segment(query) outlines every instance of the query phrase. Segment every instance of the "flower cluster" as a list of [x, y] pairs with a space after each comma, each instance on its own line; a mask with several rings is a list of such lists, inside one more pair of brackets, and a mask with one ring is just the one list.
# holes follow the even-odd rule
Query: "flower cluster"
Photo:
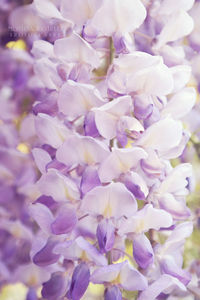
[[[19, 280], [31, 288], [32, 284], [29, 280], [35, 267], [30, 259], [30, 253], [33, 237], [34, 239], [34, 224], [28, 213], [28, 208], [30, 204], [35, 198], [37, 194], [35, 187], [35, 183], [37, 179], [37, 171], [32, 158], [29, 152], [29, 148], [34, 144], [35, 135], [34, 124], [34, 118], [30, 113], [33, 100], [31, 89], [27, 88], [27, 83], [32, 74], [32, 57], [27, 53], [22, 51], [0, 48], [0, 54], [1, 68], [0, 75], [0, 177], [0, 286], [2, 287], [6, 284], [16, 282]], [[29, 278], [21, 274], [29, 265]], [[19, 44], [23, 46], [26, 45], [21, 41]]]
[[[192, 64], [198, 57], [192, 50], [200, 45], [196, 27], [195, 10], [194, 0], [164, 1], [120, 0], [34, 0], [32, 4], [17, 8], [10, 16], [10, 23], [16, 31], [35, 32], [32, 36], [27, 36], [27, 43], [31, 49], [30, 54], [10, 59], [14, 52], [4, 53], [10, 67], [6, 72], [20, 72], [7, 87], [3, 86], [0, 91], [4, 96], [2, 122], [7, 114], [9, 120], [1, 125], [1, 141], [2, 176], [3, 188], [1, 194], [3, 220], [0, 224], [3, 235], [1, 260], [12, 258], [2, 266], [4, 276], [14, 269], [13, 281], [23, 271], [22, 281], [30, 288], [27, 299], [37, 299], [35, 291], [42, 284], [41, 296], [45, 299], [53, 300], [58, 299], [100, 299], [91, 292], [100, 286], [100, 296], [106, 300], [137, 299], [180, 299], [191, 294], [192, 274], [183, 267], [183, 251], [186, 238], [191, 235], [193, 228], [191, 212], [186, 204], [186, 197], [192, 190], [193, 175], [191, 165], [184, 157], [186, 146], [190, 138], [189, 126], [192, 122], [185, 117], [195, 109], [196, 91], [191, 85], [191, 73], [198, 80], [198, 72]], [[20, 123], [19, 138], [16, 133], [10, 119], [25, 112], [16, 110], [23, 107], [24, 91], [26, 85], [30, 107], [26, 109], [26, 115]], [[15, 149], [23, 141], [32, 151], [24, 155]], [[20, 259], [26, 259], [26, 255], [15, 250], [20, 231], [20, 246], [28, 255], [27, 261], [22, 263]], [[10, 103], [8, 92], [16, 90], [15, 103]], [[26, 11], [28, 15], [21, 25], [20, 18]], [[13, 247], [17, 257], [7, 254]], [[9, 200], [10, 209], [4, 201], [6, 195]], [[24, 212], [30, 216], [27, 222], [24, 218]], [[51, 30], [42, 32], [42, 26]], [[184, 41], [189, 34], [188, 43]]]

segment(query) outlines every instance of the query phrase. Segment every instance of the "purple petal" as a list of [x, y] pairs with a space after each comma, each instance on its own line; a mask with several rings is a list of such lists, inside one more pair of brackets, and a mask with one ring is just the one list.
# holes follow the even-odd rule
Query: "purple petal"
[[158, 178], [162, 176], [163, 175], [165, 166], [164, 165], [158, 156], [156, 152], [151, 150], [148, 154], [149, 154], [147, 159], [145, 159], [141, 160], [141, 167], [142, 169], [148, 177], [153, 178]]
[[89, 111], [85, 117], [84, 122], [84, 127], [85, 135], [88, 136], [95, 137], [93, 138], [100, 136], [98, 130], [96, 126], [95, 120], [95, 116], [94, 112], [90, 111], [90, 113]]
[[45, 245], [40, 251], [35, 254], [33, 258], [33, 262], [37, 265], [41, 267], [44, 267], [57, 262], [60, 256], [61, 255], [55, 254], [54, 255], [53, 250], [56, 244], [56, 242], [49, 239]]
[[55, 273], [54, 275], [53, 273], [50, 279], [50, 280], [44, 283], [43, 282], [42, 292], [41, 290], [42, 296], [46, 299], [52, 299], [50, 300], [56, 299], [60, 299], [64, 291], [65, 279], [62, 273]]
[[177, 278], [179, 280], [185, 285], [186, 285], [191, 281], [192, 275], [188, 272], [184, 270], [179, 267], [178, 266], [175, 262], [175, 260], [170, 256], [166, 256], [161, 262], [161, 268], [162, 272], [170, 275]]
[[134, 98], [134, 114], [137, 119], [144, 120], [150, 116], [153, 110], [153, 106], [152, 99], [150, 96], [138, 96]]
[[169, 287], [172, 292], [173, 290], [173, 289], [177, 287], [183, 291], [186, 291], [186, 289], [184, 285], [178, 280], [170, 275], [164, 274], [150, 285], [148, 288], [139, 295], [138, 300], [145, 300], [149, 299], [153, 300], [157, 299], [158, 296], [167, 289], [169, 289]]
[[122, 53], [123, 54], [127, 54], [131, 52], [131, 45], [132, 47], [131, 43], [132, 41], [130, 36], [127, 36], [130, 38], [126, 38], [126, 36], [121, 36], [121, 34], [115, 34], [113, 38], [113, 41], [116, 52], [118, 54]]
[[33, 156], [36, 164], [41, 173], [45, 173], [46, 171], [46, 167], [49, 162], [51, 162], [51, 156], [44, 150], [40, 148], [34, 148], [32, 151]]
[[51, 233], [51, 229], [50, 224], [53, 222], [54, 218], [49, 208], [43, 204], [37, 203], [33, 205], [31, 205], [29, 210], [31, 215], [43, 231], [49, 234]]
[[121, 282], [121, 286], [125, 289], [129, 291], [144, 290], [148, 287], [148, 283], [146, 277], [143, 276], [138, 270], [134, 268], [126, 261], [126, 264], [124, 264], [120, 273]]
[[100, 222], [97, 228], [97, 233], [96, 233], [100, 250], [101, 250], [101, 252], [105, 253], [111, 250], [114, 244], [115, 238], [115, 229], [111, 221], [105, 219]]
[[53, 209], [57, 208], [58, 203], [57, 205], [57, 203], [52, 197], [43, 195], [39, 197], [35, 202], [36, 203], [40, 203], [46, 206], [51, 210], [55, 210]]
[[132, 192], [135, 197], [140, 200], [144, 200], [147, 197], [148, 193], [148, 188], [146, 184], [146, 183], [143, 178], [136, 173], [134, 172], [129, 173], [131, 174], [124, 174], [126, 175], [122, 177], [122, 180], [129, 191]]
[[88, 267], [86, 263], [80, 263], [75, 269], [72, 276], [72, 279], [69, 291], [68, 290], [67, 297], [70, 299], [75, 300], [79, 300], [84, 294], [89, 284], [90, 278], [90, 272]]
[[110, 286], [112, 287], [108, 287], [105, 292], [104, 299], [105, 300], [122, 300], [122, 295], [120, 289], [116, 286]]
[[82, 250], [86, 252], [90, 259], [96, 263], [96, 265], [107, 265], [107, 260], [104, 255], [99, 252], [96, 247], [92, 245], [82, 237], [81, 236], [77, 238], [76, 241], [78, 245]]
[[57, 216], [55, 220], [51, 225], [51, 229], [53, 233], [57, 235], [62, 234], [66, 234], [72, 231], [76, 225], [77, 223], [77, 219], [76, 212], [74, 208], [69, 206], [63, 206], [65, 207], [61, 207], [60, 211]]
[[38, 297], [35, 289], [33, 288], [29, 288], [29, 290], [26, 297], [26, 300], [38, 300]]
[[88, 166], [85, 170], [82, 175], [81, 182], [80, 186], [82, 195], [84, 195], [95, 187], [101, 185], [101, 183], [98, 174], [97, 169], [92, 166]]
[[124, 261], [123, 263], [119, 263], [113, 264], [106, 266], [98, 268], [92, 273], [91, 278], [91, 282], [93, 282], [95, 284], [103, 284], [106, 282], [111, 282], [115, 280], [118, 276], [120, 273], [121, 269], [125, 263]]
[[173, 217], [173, 218], [181, 220], [182, 219], [184, 220], [188, 218], [191, 214], [189, 208], [187, 208], [186, 204], [182, 201], [177, 200], [172, 194], [166, 193], [159, 199], [160, 207], [170, 213]]
[[149, 265], [153, 263], [154, 257], [154, 255], [152, 247], [150, 242], [147, 237], [143, 234], [136, 236], [136, 238], [134, 238], [133, 247], [133, 254], [134, 258], [137, 263], [141, 268], [146, 269]]

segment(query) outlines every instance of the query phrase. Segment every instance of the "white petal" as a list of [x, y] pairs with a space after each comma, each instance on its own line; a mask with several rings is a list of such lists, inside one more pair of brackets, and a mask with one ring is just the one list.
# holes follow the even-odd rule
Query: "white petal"
[[141, 159], [143, 159], [147, 158], [147, 154], [143, 149], [138, 147], [133, 147], [135, 148], [120, 149], [114, 148], [112, 152], [103, 162], [100, 167], [98, 172], [99, 174], [100, 180], [103, 182], [109, 182], [114, 179], [118, 178], [120, 174], [125, 173], [131, 169], [136, 168], [139, 163]]
[[[81, 208], [84, 212], [96, 215], [102, 215], [106, 218], [114, 217], [119, 218], [123, 216], [130, 216], [134, 214], [137, 209], [137, 204], [135, 199], [133, 196], [126, 188], [122, 183], [112, 183], [108, 185], [96, 187], [86, 194], [82, 201], [82, 205]], [[121, 205], [121, 201], [123, 198], [123, 205]]]
[[187, 11], [191, 9], [195, 1], [196, 0], [181, 0], [177, 1], [171, 0], [163, 0], [160, 7], [159, 8], [159, 14], [168, 15], [170, 15], [181, 10]]
[[[102, 161], [106, 158], [109, 153], [109, 151], [107, 147], [101, 142], [91, 137], [87, 136], [70, 135], [65, 141], [61, 147], [57, 150], [56, 157], [59, 161], [63, 163], [67, 166], [71, 166], [75, 164], [91, 164], [98, 163]], [[68, 153], [70, 155], [65, 155]]]
[[186, 36], [192, 32], [193, 28], [194, 25], [193, 20], [185, 11], [182, 10], [172, 15], [163, 28], [159, 36], [158, 37], [158, 41], [156, 47], [159, 48], [169, 42], [175, 41]]
[[36, 116], [35, 121], [36, 132], [40, 139], [43, 144], [48, 144], [55, 148], [58, 148], [69, 134], [69, 132], [66, 126], [61, 122], [57, 119], [50, 116], [46, 114], [41, 113]]
[[173, 92], [176, 92], [185, 87], [186, 83], [187, 84], [191, 77], [191, 67], [187, 65], [179, 65], [171, 68], [170, 69], [171, 72], [174, 80], [174, 85]]
[[77, 34], [73, 33], [68, 37], [56, 40], [54, 44], [54, 52], [57, 57], [62, 59], [67, 62], [72, 63], [72, 62], [77, 63], [85, 63], [89, 65], [91, 65], [96, 68], [98, 67], [100, 63], [100, 59], [95, 49], [94, 49], [83, 39]]
[[34, 56], [34, 57], [38, 59], [39, 58], [45, 57], [45, 56], [49, 57], [53, 57], [54, 56], [53, 49], [53, 45], [50, 43], [46, 41], [42, 40], [36, 40], [35, 42], [34, 40], [33, 46], [31, 50], [31, 52]]
[[172, 97], [169, 101], [166, 106], [162, 111], [162, 115], [169, 115], [173, 118], [175, 119], [179, 119], [183, 117], [188, 114], [194, 105], [196, 100], [196, 92], [194, 88], [190, 87], [186, 88], [185, 88], [179, 92], [172, 96]]
[[[140, 26], [143, 22], [146, 16], [146, 11], [142, 3], [138, 0], [134, 0], [134, 2], [131, 0], [115, 0], [111, 1], [109, 0], [105, 0], [94, 16], [91, 22], [91, 26], [98, 30], [102, 35], [110, 36], [116, 32], [122, 33], [131, 32]], [[102, 23], [102, 19], [104, 20]]]
[[46, 171], [46, 167], [48, 163], [52, 160], [50, 155], [49, 154], [49, 153], [44, 150], [40, 148], [34, 148], [32, 151], [33, 156], [36, 164], [41, 173], [45, 173]]
[[182, 124], [178, 121], [176, 121], [170, 118], [166, 118], [164, 119], [159, 121], [147, 128], [141, 138], [139, 139], [138, 144], [139, 145], [145, 148], [151, 148], [160, 151], [166, 151], [176, 146], [180, 143], [180, 141], [182, 138]]
[[77, 83], [71, 80], [68, 80], [62, 87], [59, 94], [58, 99], [58, 104], [59, 110], [67, 116], [70, 117], [75, 118], [79, 116], [83, 115], [91, 109], [91, 108], [100, 106], [104, 104], [105, 103], [103, 99], [97, 89], [94, 88], [94, 86], [87, 84]]

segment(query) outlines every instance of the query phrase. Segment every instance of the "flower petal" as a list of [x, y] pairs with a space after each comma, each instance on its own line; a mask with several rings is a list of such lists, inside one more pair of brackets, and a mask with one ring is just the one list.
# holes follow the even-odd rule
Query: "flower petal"
[[136, 213], [132, 218], [123, 222], [118, 230], [119, 234], [130, 233], [134, 232], [135, 233], [139, 233], [146, 232], [150, 229], [153, 229], [158, 230], [161, 228], [167, 228], [169, 227], [174, 223], [170, 214], [163, 210], [154, 208], [151, 204], [146, 204], [143, 208]]
[[36, 132], [40, 139], [43, 144], [48, 144], [54, 148], [58, 148], [63, 142], [67, 136], [68, 136], [69, 132], [66, 126], [61, 122], [57, 119], [49, 116], [50, 115], [40, 113], [36, 116], [35, 121]]
[[104, 101], [101, 96], [97, 89], [96, 89], [91, 85], [87, 84], [77, 83], [71, 80], [68, 80], [61, 88], [59, 93], [58, 100], [58, 104], [59, 110], [67, 116], [73, 119], [85, 114], [93, 107], [95, 107], [100, 106], [104, 104]]
[[77, 223], [77, 218], [75, 209], [72, 207], [68, 206], [64, 205], [66, 206], [62, 206], [55, 220], [55, 221], [52, 222], [51, 227], [52, 233], [56, 234], [57, 235], [62, 234], [66, 234], [72, 231], [76, 225]]
[[[112, 183], [108, 185], [96, 187], [86, 194], [82, 201], [81, 209], [85, 212], [87, 212], [97, 216], [98, 215], [103, 215], [104, 217], [111, 218], [109, 217], [119, 218], [122, 216], [130, 216], [134, 214], [137, 209], [137, 205], [136, 201], [134, 197], [126, 188], [122, 183]], [[121, 204], [121, 199], [123, 199], [123, 207]]]
[[95, 284], [99, 284], [107, 282], [111, 282], [118, 278], [119, 272], [120, 274], [121, 269], [125, 262], [121, 263], [113, 264], [110, 265], [98, 268], [92, 273], [91, 278], [91, 282], [93, 282]]
[[120, 282], [123, 288], [129, 291], [145, 290], [148, 286], [147, 279], [137, 270], [130, 266], [128, 262], [127, 263], [123, 265], [121, 270], [120, 273]]
[[42, 292], [41, 290], [42, 297], [44, 297], [46, 299], [50, 299], [54, 298], [55, 299], [59, 299], [62, 295], [63, 297], [63, 293], [65, 290], [67, 281], [64, 277], [62, 273], [53, 273], [51, 277], [47, 282], [43, 283]]
[[183, 88], [185, 87], [185, 86], [189, 81], [191, 77], [191, 67], [187, 65], [176, 65], [178, 66], [171, 67], [170, 70], [172, 74], [174, 81], [174, 85], [173, 92], [175, 92], [179, 91]]
[[88, 267], [86, 263], [80, 263], [75, 269], [72, 276], [72, 279], [69, 291], [68, 290], [67, 297], [70, 299], [77, 300], [81, 299], [85, 292], [89, 284], [90, 278], [90, 272]]
[[144, 269], [148, 268], [149, 265], [153, 263], [154, 259], [154, 253], [150, 242], [148, 239], [144, 234], [137, 235], [135, 239], [134, 237], [133, 246], [133, 254], [134, 258], [139, 266], [140, 267]]
[[183, 117], [188, 114], [194, 105], [196, 100], [196, 92], [194, 88], [188, 87], [189, 88], [185, 88], [179, 92], [172, 96], [172, 97], [165, 107], [162, 111], [162, 115], [169, 115], [174, 119], [179, 119]]
[[51, 234], [51, 229], [50, 225], [54, 220], [54, 218], [49, 208], [43, 204], [37, 203], [33, 205], [31, 205], [29, 210], [31, 215], [38, 224], [42, 230], [48, 234]]
[[101, 164], [98, 172], [101, 182], [109, 182], [119, 177], [120, 174], [125, 173], [132, 169], [136, 168], [139, 163], [141, 159], [145, 159], [147, 156], [146, 152], [141, 148], [139, 147], [135, 147], [131, 148], [123, 149], [113, 148], [111, 153], [110, 154]]
[[37, 183], [40, 192], [47, 196], [51, 196], [54, 200], [59, 201], [66, 201], [66, 197], [68, 200], [79, 200], [80, 198], [80, 194], [77, 185], [69, 178], [61, 174], [56, 170], [55, 169], [51, 169], [45, 174], [43, 174]]
[[[186, 292], [186, 288], [185, 287], [180, 281], [173, 277], [165, 274], [163, 275], [153, 283], [144, 291], [139, 295], [138, 300], [144, 300], [148, 299], [155, 300], [157, 297], [158, 296], [167, 289], [170, 289], [170, 291], [174, 291], [172, 290], [177, 287], [181, 290]], [[168, 291], [169, 294], [169, 290]]]
[[154, 149], [160, 151], [165, 151], [169, 150], [174, 147], [177, 146], [182, 138], [182, 124], [178, 121], [176, 121], [170, 118], [165, 118], [153, 124], [145, 130], [145, 131], [141, 137], [138, 141], [137, 144], [145, 148], [149, 148]]
[[163, 272], [172, 276], [176, 278], [185, 285], [186, 285], [190, 282], [192, 275], [188, 272], [177, 266], [176, 262], [175, 262], [174, 258], [168, 255], [169, 256], [165, 256], [165, 257], [161, 262], [160, 264], [162, 272]]
[[76, 241], [77, 245], [84, 251], [85, 251], [88, 257], [98, 265], [103, 266], [107, 265], [107, 260], [104, 255], [99, 252], [96, 247], [92, 245], [82, 237], [81, 236], [76, 239]]
[[139, 51], [135, 51], [130, 54], [122, 55], [114, 60], [113, 66], [112, 66], [108, 75], [108, 85], [109, 89], [118, 93], [124, 94], [128, 94], [134, 92], [139, 92], [143, 94], [152, 95], [162, 96], [168, 94], [172, 91], [173, 87], [173, 78], [170, 69], [163, 63], [163, 59], [159, 56], [155, 56]]
[[50, 161], [51, 163], [51, 156], [44, 150], [40, 148], [34, 148], [32, 151], [33, 156], [36, 164], [41, 173], [45, 173], [46, 171], [46, 166], [47, 166]]
[[84, 171], [82, 175], [80, 186], [81, 191], [82, 195], [84, 195], [95, 187], [101, 185], [101, 183], [98, 174], [97, 169], [92, 166], [88, 166]]
[[101, 142], [91, 137], [87, 136], [84, 136], [72, 135], [67, 138], [63, 144], [57, 151], [56, 156], [57, 160], [63, 163], [67, 166], [71, 166], [79, 164], [90, 164], [99, 163], [106, 158], [106, 157], [109, 153], [109, 151], [107, 147]]
[[116, 286], [111, 286], [107, 288], [105, 292], [104, 299], [105, 300], [111, 300], [115, 299], [116, 300], [122, 300], [122, 295], [120, 289]]
[[111, 221], [106, 219], [104, 220], [102, 220], [98, 225], [96, 234], [100, 250], [101, 250], [101, 252], [105, 253], [111, 250], [114, 244], [115, 238], [115, 229]]
[[71, 63], [85, 63], [92, 66], [95, 68], [99, 67], [100, 61], [99, 57], [96, 51], [83, 39], [77, 34], [73, 32], [71, 36], [65, 38], [56, 40], [54, 44], [54, 52], [56, 56], [64, 61]]
[[[123, 33], [127, 32], [131, 32], [140, 26], [143, 22], [146, 16], [146, 11], [143, 5], [139, 0], [135, 0], [134, 3], [130, 0], [123, 0], [123, 2], [119, 0], [113, 0], [111, 3], [109, 0], [105, 0], [92, 19], [90, 25], [96, 29], [102, 35], [110, 36], [117, 32]], [[104, 19], [104, 22], [101, 20]]]
[[167, 43], [175, 41], [189, 34], [190, 34], [193, 29], [194, 24], [193, 23], [193, 19], [183, 10], [178, 11], [178, 12], [171, 15], [170, 18], [163, 28], [161, 32], [158, 37], [158, 41], [156, 47], [160, 48]]
[[61, 255], [53, 253], [53, 250], [56, 244], [56, 242], [52, 240], [49, 239], [43, 248], [36, 253], [33, 258], [33, 262], [37, 265], [41, 267], [44, 267], [57, 262], [60, 256]]
[[130, 96], [125, 96], [114, 99], [110, 102], [103, 105], [97, 109], [94, 109], [96, 126], [99, 132], [104, 138], [111, 139], [115, 137], [117, 132], [117, 123], [120, 118], [121, 117], [127, 114], [130, 114], [133, 109], [132, 104], [132, 100]]

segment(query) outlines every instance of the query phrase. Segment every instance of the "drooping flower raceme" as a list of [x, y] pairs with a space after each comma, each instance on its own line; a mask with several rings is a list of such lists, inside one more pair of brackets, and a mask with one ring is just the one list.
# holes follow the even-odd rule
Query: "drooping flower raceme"
[[[33, 268], [38, 280], [34, 288], [41, 284], [42, 288], [41, 294], [44, 299], [96, 299], [91, 290], [100, 285], [102, 298], [109, 300], [126, 298], [142, 300], [166, 299], [170, 296], [179, 297], [189, 295], [187, 288], [191, 281], [191, 275], [183, 266], [183, 247], [186, 239], [192, 232], [191, 213], [186, 203], [186, 197], [190, 191], [190, 182], [193, 176], [191, 165], [185, 162], [174, 165], [172, 161], [181, 156], [190, 137], [190, 133], [183, 122], [183, 118], [191, 111], [195, 104], [196, 94], [195, 88], [188, 86], [191, 76], [191, 68], [188, 61], [188, 50], [183, 41], [193, 31], [193, 20], [188, 11], [192, 8], [194, 1], [180, 1], [181, 5], [170, 0], [158, 1], [126, 0], [78, 0], [42, 1], [34, 0], [32, 4], [14, 11], [11, 16], [12, 25], [17, 23], [22, 10], [26, 8], [38, 23], [51, 26], [55, 25], [58, 30], [54, 36], [45, 36], [45, 40], [38, 39], [44, 35], [38, 33], [35, 42], [28, 40], [31, 45], [31, 64], [33, 71], [28, 83], [35, 98], [27, 123], [34, 122], [32, 139], [30, 145], [32, 158], [29, 169], [33, 169], [33, 161], [39, 172], [36, 184], [35, 178], [27, 180], [34, 185], [34, 198], [28, 206], [29, 217], [36, 222], [28, 240], [31, 245], [28, 264], [24, 270], [29, 274]], [[6, 176], [11, 176], [17, 167], [9, 165], [9, 152], [1, 155], [7, 163], [2, 168]], [[28, 176], [20, 172], [22, 184]], [[23, 193], [28, 194], [27, 189], [22, 189]]]

